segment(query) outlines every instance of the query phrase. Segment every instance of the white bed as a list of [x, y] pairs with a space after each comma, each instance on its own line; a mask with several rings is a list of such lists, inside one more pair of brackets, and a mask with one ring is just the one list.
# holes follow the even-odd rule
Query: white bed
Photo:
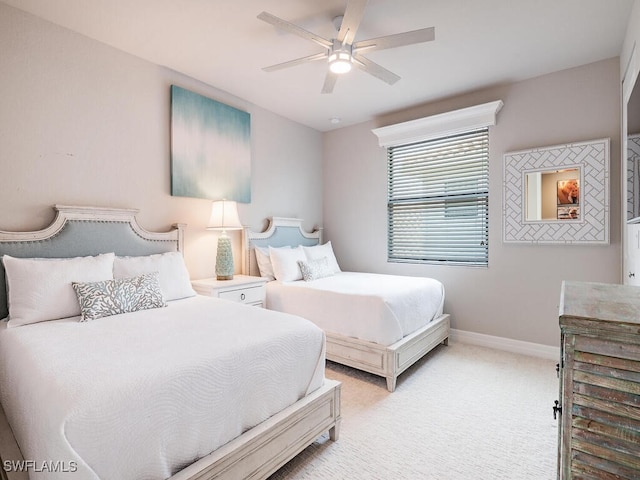
[[[177, 480], [203, 478], [266, 478], [326, 431], [336, 440], [340, 419], [340, 383], [324, 380], [325, 336], [320, 328], [298, 317], [208, 297], [191, 296], [166, 302], [167, 307], [147, 309], [79, 322], [77, 317], [15, 325], [3, 321], [0, 330], [0, 398], [5, 416], [0, 417], [0, 452], [3, 478], [25, 478], [40, 479], [71, 478], [91, 479], [170, 478]], [[180, 248], [182, 228], [163, 234], [151, 234], [137, 227], [133, 211], [56, 206], [59, 214], [51, 227], [40, 232], [14, 233], [0, 232], [0, 253], [14, 257], [75, 257], [114, 251], [145, 260]], [[9, 286], [15, 285], [15, 272], [6, 270]], [[6, 290], [3, 285], [0, 306], [6, 309]]]
[[[430, 278], [411, 277], [340, 271], [333, 255], [330, 243], [321, 246], [321, 231], [304, 232], [301, 220], [274, 217], [265, 233], [245, 230], [243, 265], [245, 273], [253, 275], [264, 274], [265, 266], [269, 277], [272, 273], [281, 280], [270, 281], [267, 285], [267, 308], [301, 316], [314, 322], [324, 330], [327, 336], [327, 359], [385, 377], [389, 391], [394, 392], [398, 375], [439, 344], [447, 343], [450, 329], [450, 316], [443, 313], [444, 288], [441, 282]], [[318, 260], [328, 252], [327, 272], [311, 281], [296, 280], [289, 265], [296, 259], [314, 257]], [[265, 263], [266, 247], [270, 254], [271, 266]], [[303, 250], [307, 255], [299, 253], [293, 250]]]

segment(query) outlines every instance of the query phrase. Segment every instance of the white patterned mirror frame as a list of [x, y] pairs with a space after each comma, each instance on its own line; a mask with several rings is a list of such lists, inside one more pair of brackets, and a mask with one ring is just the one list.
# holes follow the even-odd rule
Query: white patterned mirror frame
[[[538, 244], [609, 244], [609, 138], [584, 142], [538, 148], [505, 154], [503, 168], [503, 243]], [[535, 171], [544, 171], [580, 168], [580, 216], [578, 220], [555, 220], [527, 221], [525, 217], [526, 190], [525, 186], [526, 174]]]

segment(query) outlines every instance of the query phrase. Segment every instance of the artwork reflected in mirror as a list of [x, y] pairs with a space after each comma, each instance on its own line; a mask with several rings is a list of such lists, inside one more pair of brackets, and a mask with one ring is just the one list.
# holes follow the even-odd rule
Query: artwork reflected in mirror
[[557, 183], [557, 202], [558, 206], [557, 211], [557, 220], [575, 220], [579, 219], [579, 180], [574, 178], [573, 179], [563, 180], [559, 180]]
[[579, 219], [579, 205], [561, 205], [563, 206], [558, 206], [557, 211], [557, 220], [575, 220]]
[[557, 183], [557, 201], [558, 205], [579, 204], [579, 179], [570, 179], [568, 180], [559, 180]]
[[580, 220], [580, 168], [568, 168], [555, 170], [527, 172], [525, 180], [526, 190], [526, 221], [576, 220]]

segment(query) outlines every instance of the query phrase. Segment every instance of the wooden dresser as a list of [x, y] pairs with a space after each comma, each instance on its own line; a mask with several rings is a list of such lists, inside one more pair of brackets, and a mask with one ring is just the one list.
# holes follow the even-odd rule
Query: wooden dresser
[[577, 479], [640, 479], [640, 287], [595, 283], [563, 282], [560, 309], [561, 348], [560, 377], [560, 400], [554, 411], [560, 414], [558, 478], [562, 480]]

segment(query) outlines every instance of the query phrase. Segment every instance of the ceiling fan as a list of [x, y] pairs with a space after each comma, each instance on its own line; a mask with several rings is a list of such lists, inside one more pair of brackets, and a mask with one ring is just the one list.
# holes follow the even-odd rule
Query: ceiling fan
[[265, 71], [270, 72], [309, 62], [321, 60], [327, 60], [329, 67], [322, 90], [323, 94], [332, 93], [339, 74], [350, 72], [352, 65], [391, 85], [398, 81], [400, 77], [392, 72], [364, 57], [361, 53], [432, 41], [435, 37], [435, 28], [431, 27], [360, 41], [354, 43], [355, 36], [362, 19], [368, 0], [348, 0], [344, 15], [334, 18], [334, 24], [338, 32], [336, 38], [326, 39], [285, 20], [263, 11], [256, 17], [280, 29], [317, 43], [325, 49], [323, 52], [262, 68]]

